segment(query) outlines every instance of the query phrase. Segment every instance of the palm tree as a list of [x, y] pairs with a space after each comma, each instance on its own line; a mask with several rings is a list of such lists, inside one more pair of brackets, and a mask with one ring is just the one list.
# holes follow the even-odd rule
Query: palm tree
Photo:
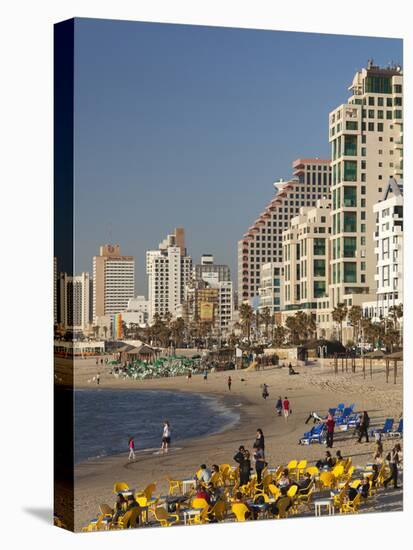
[[254, 316], [253, 310], [251, 306], [247, 303], [242, 303], [239, 309], [241, 324], [243, 330], [247, 337], [248, 341], [250, 341], [251, 331], [251, 327]]
[[362, 318], [362, 310], [361, 306], [355, 305], [353, 305], [350, 309], [348, 313], [348, 318], [353, 327], [353, 342], [357, 342], [358, 341], [359, 331], [359, 324]]
[[276, 347], [280, 347], [284, 344], [288, 331], [284, 326], [280, 325], [276, 325], [273, 332], [273, 343]]
[[298, 317], [295, 315], [293, 316], [288, 316], [285, 322], [285, 324], [289, 332], [289, 339], [292, 344], [296, 344], [299, 343], [300, 339], [300, 332], [299, 321]]
[[268, 341], [269, 335], [269, 326], [271, 322], [272, 318], [271, 312], [270, 311], [268, 307], [265, 307], [262, 311], [261, 316], [261, 320], [264, 325], [265, 329], [265, 336]]
[[99, 333], [100, 327], [96, 325], [93, 326], [93, 331], [95, 339], [97, 340], [99, 336]]
[[106, 341], [107, 337], [108, 328], [105, 324], [103, 327], [104, 334], [104, 338]]
[[393, 319], [395, 328], [397, 330], [400, 332], [399, 337], [399, 343], [401, 342], [402, 334], [400, 327], [399, 319], [403, 317], [403, 304], [397, 304], [399, 305], [391, 306], [389, 309], [389, 314], [392, 319]]
[[338, 303], [336, 307], [333, 309], [332, 316], [333, 321], [334, 321], [339, 325], [340, 333], [339, 331], [340, 337], [339, 339], [341, 343], [342, 341], [342, 329], [343, 321], [346, 319], [347, 315], [347, 308], [344, 303]]
[[171, 323], [171, 338], [174, 344], [174, 347], [181, 347], [182, 343], [184, 339], [186, 327], [185, 328], [185, 323], [183, 318], [179, 317]]

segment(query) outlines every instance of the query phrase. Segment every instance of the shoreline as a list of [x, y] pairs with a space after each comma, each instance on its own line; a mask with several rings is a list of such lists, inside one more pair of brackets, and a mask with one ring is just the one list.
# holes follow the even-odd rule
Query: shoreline
[[[205, 400], [212, 399], [221, 406], [227, 410], [222, 414], [237, 417], [232, 419], [228, 418], [226, 422], [219, 428], [213, 428], [212, 431], [200, 436], [181, 437], [177, 439], [173, 438], [173, 442], [179, 443], [179, 448], [183, 449], [185, 445], [195, 439], [204, 439], [215, 435], [222, 434], [231, 429], [235, 429], [242, 419], [247, 413], [241, 408], [249, 403], [246, 399], [236, 398], [229, 395], [222, 395], [218, 393], [212, 392], [205, 395], [198, 392], [188, 390], [184, 391], [179, 389], [168, 389], [115, 387], [103, 387], [94, 386], [93, 388], [83, 387], [74, 389], [74, 391], [90, 390], [91, 391], [125, 391], [154, 392], [158, 391], [164, 393], [188, 395], [195, 395]], [[121, 458], [128, 455], [128, 451], [123, 451], [102, 456], [90, 457], [75, 463], [75, 468], [80, 467], [84, 464], [88, 464], [92, 461], [103, 460], [113, 457]], [[136, 456], [152, 454], [158, 447], [135, 449]], [[213, 403], [209, 406], [213, 411]], [[173, 443], [172, 450], [176, 446]]]
[[[372, 380], [363, 378], [362, 373], [341, 373], [335, 375], [330, 367], [317, 365], [299, 368], [300, 376], [289, 376], [287, 369], [274, 368], [253, 372], [245, 370], [236, 370], [211, 373], [205, 383], [201, 376], [195, 376], [188, 382], [186, 377], [162, 378], [141, 381], [115, 379], [106, 368], [83, 363], [75, 366], [75, 389], [150, 390], [196, 393], [216, 398], [232, 411], [235, 404], [242, 404], [234, 409], [240, 417], [236, 424], [207, 436], [190, 438], [177, 443], [177, 448], [164, 455], [155, 455], [150, 452], [138, 454], [136, 462], [128, 463], [128, 452], [79, 463], [75, 468], [75, 527], [78, 531], [91, 517], [95, 517], [99, 504], [105, 502], [110, 505], [114, 503], [113, 483], [124, 480], [132, 488], [142, 490], [148, 483], [157, 482], [156, 495], [164, 494], [168, 487], [165, 476], [181, 479], [191, 478], [202, 463], [210, 464], [233, 463], [232, 458], [241, 443], [251, 450], [257, 428], [261, 428], [265, 435], [267, 461], [273, 466], [287, 463], [293, 459], [306, 459], [310, 465], [324, 455], [326, 447], [318, 445], [304, 446], [298, 444], [299, 439], [312, 425], [304, 423], [310, 411], [315, 410], [323, 413], [340, 402], [356, 403], [356, 410], [368, 410], [372, 420], [372, 427], [382, 425], [386, 416], [397, 418], [402, 410], [402, 367], [397, 385], [385, 384], [385, 376], [381, 369], [376, 370]], [[333, 455], [339, 448], [344, 456], [352, 456], [355, 464], [363, 465], [372, 458], [375, 442], [357, 444], [351, 432], [336, 432]], [[279, 395], [290, 398], [293, 413], [287, 421], [275, 414], [275, 401]], [[264, 382], [269, 386], [270, 397], [265, 401], [261, 395], [261, 386]], [[100, 371], [100, 385], [91, 384], [86, 381]], [[228, 392], [226, 382], [229, 374], [233, 381], [231, 394]], [[385, 442], [386, 453], [392, 442]], [[198, 420], [194, 410], [194, 422]]]

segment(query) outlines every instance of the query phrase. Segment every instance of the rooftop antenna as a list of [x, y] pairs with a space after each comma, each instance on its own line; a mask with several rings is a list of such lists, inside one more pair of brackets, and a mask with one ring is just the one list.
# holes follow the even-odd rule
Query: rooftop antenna
[[109, 243], [112, 243], [112, 222], [109, 222], [108, 227], [108, 233], [109, 239]]

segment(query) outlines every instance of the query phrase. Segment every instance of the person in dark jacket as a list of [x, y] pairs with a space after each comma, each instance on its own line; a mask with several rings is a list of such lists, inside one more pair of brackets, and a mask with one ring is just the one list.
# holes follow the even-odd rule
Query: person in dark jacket
[[366, 440], [366, 442], [369, 442], [368, 429], [370, 423], [370, 419], [368, 414], [367, 411], [363, 411], [360, 421], [360, 424], [358, 429], [359, 433], [358, 443], [359, 442], [360, 444], [363, 436], [364, 436]]
[[245, 450], [244, 455], [243, 461], [241, 462], [239, 467], [240, 475], [240, 486], [248, 484], [250, 480], [251, 469], [251, 465], [250, 454], [248, 450]]
[[256, 438], [253, 445], [254, 450], [259, 449], [261, 448], [264, 452], [265, 448], [265, 440], [263, 432], [261, 429], [257, 429], [256, 436]]
[[239, 464], [244, 460], [245, 448], [244, 446], [240, 446], [237, 453], [234, 455], [233, 460]]

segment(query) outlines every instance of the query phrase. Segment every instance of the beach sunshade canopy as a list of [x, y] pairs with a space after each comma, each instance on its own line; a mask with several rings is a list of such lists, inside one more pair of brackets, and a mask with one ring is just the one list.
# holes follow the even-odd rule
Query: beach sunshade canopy
[[388, 359], [404, 360], [403, 359], [403, 351], [398, 351], [391, 354], [384, 356]]
[[376, 350], [374, 351], [369, 353], [364, 356], [367, 358], [376, 359], [380, 359], [385, 357], [385, 354], [380, 350]]

